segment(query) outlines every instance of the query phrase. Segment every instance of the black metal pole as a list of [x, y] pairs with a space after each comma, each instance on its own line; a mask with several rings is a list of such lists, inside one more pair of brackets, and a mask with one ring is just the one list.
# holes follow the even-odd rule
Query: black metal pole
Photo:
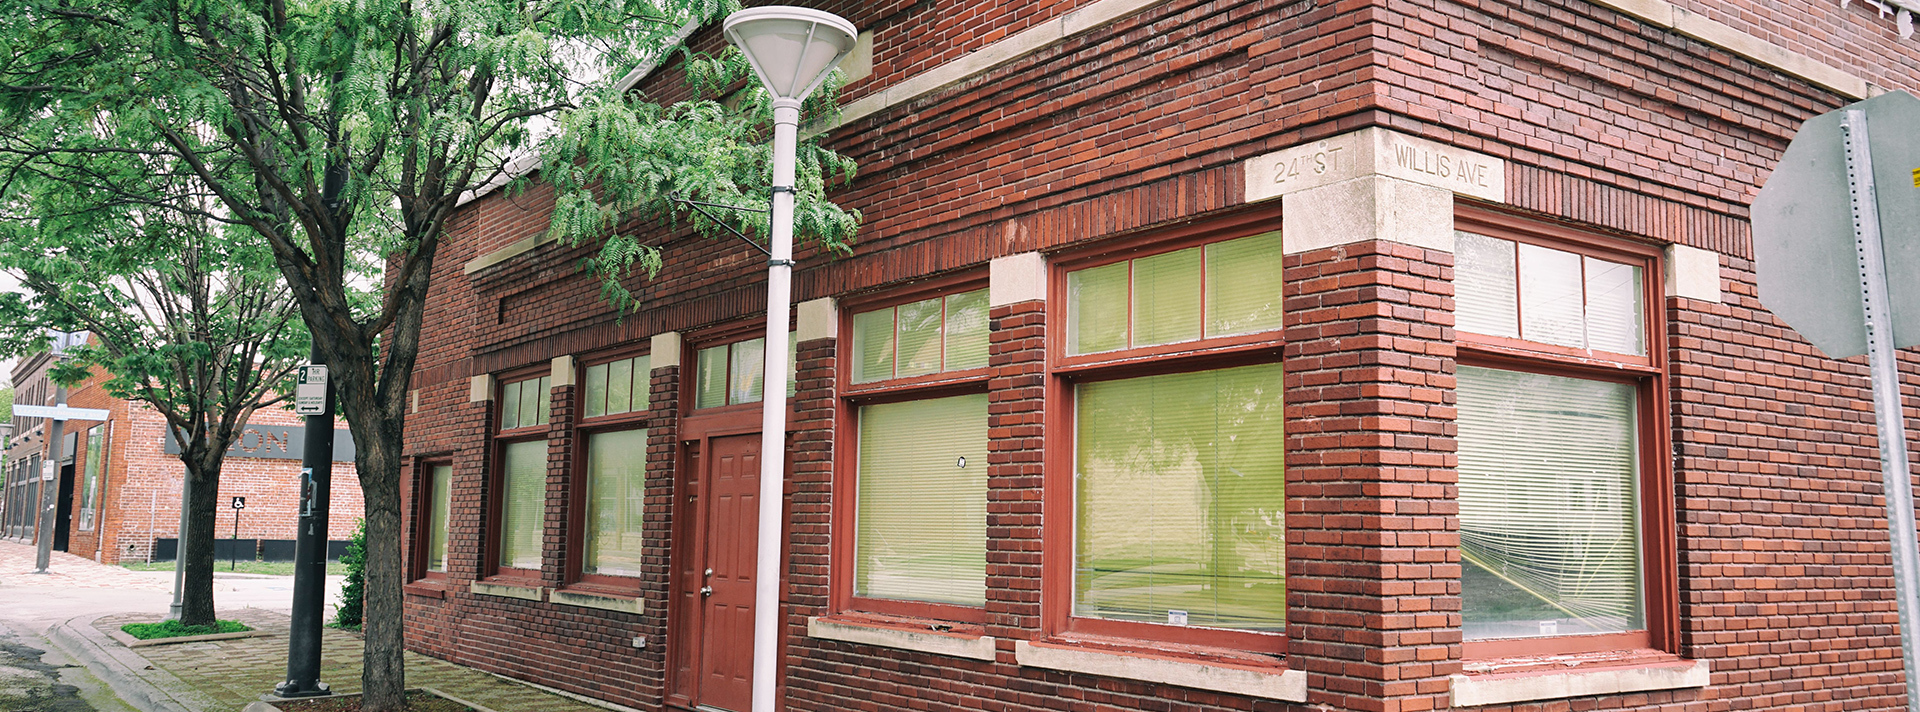
[[[302, 493], [299, 526], [296, 536], [295, 567], [287, 679], [275, 687], [274, 694], [281, 697], [311, 697], [331, 694], [329, 684], [320, 681], [321, 639], [325, 593], [325, 569], [328, 538], [329, 498], [334, 437], [334, 391], [330, 377], [327, 381], [324, 414], [306, 416], [302, 458]], [[316, 347], [311, 358], [313, 365], [324, 365]]]
[[[39, 519], [35, 574], [48, 574], [56, 524], [59, 480], [61, 468], [64, 419], [50, 419], [47, 431], [50, 451], [50, 467], [43, 465], [41, 485], [42, 504]], [[63, 408], [66, 404], [67, 390], [65, 386], [56, 385], [55, 406]]]

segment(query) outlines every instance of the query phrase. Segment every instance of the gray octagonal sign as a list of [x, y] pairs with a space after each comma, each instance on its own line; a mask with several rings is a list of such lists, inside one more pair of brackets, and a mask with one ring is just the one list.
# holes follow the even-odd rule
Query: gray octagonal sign
[[1866, 353], [1865, 323], [1844, 149], [1840, 127], [1842, 113], [1849, 109], [1865, 110], [1884, 250], [1895, 347], [1920, 345], [1920, 100], [1903, 91], [1894, 91], [1808, 120], [1790, 144], [1752, 206], [1752, 228], [1759, 292], [1763, 304], [1830, 357], [1845, 358]]

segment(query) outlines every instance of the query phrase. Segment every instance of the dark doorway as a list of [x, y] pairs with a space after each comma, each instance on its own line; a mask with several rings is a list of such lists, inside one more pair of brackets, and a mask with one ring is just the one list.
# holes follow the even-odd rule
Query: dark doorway
[[54, 533], [53, 550], [68, 551], [72, 509], [75, 486], [73, 464], [67, 464], [60, 467], [58, 497], [54, 520]]

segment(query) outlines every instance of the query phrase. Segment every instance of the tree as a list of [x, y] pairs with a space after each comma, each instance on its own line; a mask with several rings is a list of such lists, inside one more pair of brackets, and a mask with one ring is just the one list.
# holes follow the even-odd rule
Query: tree
[[[684, 66], [697, 85], [695, 98], [666, 106], [620, 88], [615, 78], [679, 45], [680, 28], [718, 18], [734, 0], [9, 0], [12, 8], [0, 14], [0, 41], [10, 45], [0, 71], [0, 155], [22, 167], [60, 154], [34, 137], [42, 124], [81, 134], [103, 124], [113, 141], [96, 149], [180, 160], [221, 209], [208, 215], [249, 230], [268, 246], [338, 387], [340, 408], [355, 437], [367, 532], [363, 710], [399, 709], [402, 691], [400, 452], [407, 393], [429, 281], [445, 227], [465, 195], [509, 174], [511, 162], [534, 149], [531, 119], [550, 118], [559, 130], [545, 145], [544, 177], [561, 188], [552, 231], [574, 243], [607, 240], [585, 268], [599, 277], [613, 306], [633, 308], [626, 284], [636, 268], [659, 269], [658, 253], [633, 232], [650, 218], [671, 216], [709, 233], [722, 226], [684, 211], [671, 195], [735, 204], [764, 204], [768, 155], [761, 128], [767, 104], [738, 56], [688, 59]], [[817, 147], [803, 153], [798, 191], [800, 235], [841, 247], [851, 238], [859, 216], [832, 207], [823, 194], [829, 182], [850, 175], [852, 164]], [[383, 258], [385, 286], [375, 300], [355, 301], [349, 278], [354, 258]], [[716, 102], [718, 91], [748, 83], [739, 102]], [[722, 216], [732, 227], [755, 227], [749, 213]], [[0, 164], [1, 189], [15, 168]]]
[[[27, 169], [12, 182], [13, 193], [0, 203], [0, 268], [18, 276], [28, 292], [0, 295], [0, 346], [16, 356], [47, 349], [47, 330], [91, 333], [90, 343], [69, 349], [49, 375], [69, 387], [103, 371], [105, 390], [115, 397], [143, 403], [163, 416], [182, 444], [180, 458], [190, 482], [186, 530], [181, 536], [180, 562], [184, 568], [181, 623], [211, 626], [215, 621], [213, 586], [215, 524], [220, 474], [226, 453], [257, 409], [278, 405], [290, 389], [289, 375], [306, 347], [306, 332], [268, 252], [249, 235], [209, 220], [182, 182], [153, 159], [124, 153], [70, 153]], [[66, 178], [81, 175], [111, 193], [149, 196], [140, 201], [110, 200], [77, 189]]]

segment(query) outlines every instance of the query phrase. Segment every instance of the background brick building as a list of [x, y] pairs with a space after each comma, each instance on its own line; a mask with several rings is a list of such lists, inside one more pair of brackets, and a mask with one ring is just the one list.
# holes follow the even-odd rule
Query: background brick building
[[[1920, 51], [1863, 5], [1635, 0], [1346, 1], [1046, 0], [963, 5], [903, 1], [819, 4], [872, 34], [827, 143], [860, 162], [860, 178], [833, 198], [867, 216], [852, 256], [800, 252], [783, 596], [785, 705], [790, 709], [1331, 709], [1403, 712], [1450, 707], [1562, 709], [1893, 709], [1903, 688], [1866, 370], [1860, 360], [1827, 360], [1756, 301], [1747, 207], [1802, 120], [1890, 88], [1919, 89]], [[727, 628], [715, 553], [751, 536], [711, 528], [729, 484], [721, 460], [756, 457], [727, 439], [753, 430], [752, 393], [701, 377], [748, 359], [764, 283], [757, 254], [736, 243], [660, 233], [667, 270], [633, 284], [641, 311], [617, 317], [575, 266], [586, 251], [544, 241], [550, 192], [481, 196], [456, 219], [434, 274], [408, 432], [416, 578], [407, 591], [410, 648], [634, 708], [736, 707]], [[1090, 593], [1086, 543], [1115, 535], [1075, 520], [1100, 495], [1079, 485], [1099, 387], [1265, 366], [1283, 369], [1284, 470], [1283, 522], [1284, 622], [1190, 623], [1187, 604], [1151, 621]], [[878, 406], [985, 395], [980, 589], [902, 602], [872, 578], [853, 494]], [[1618, 472], [1612, 500], [1634, 542], [1627, 569], [1591, 569], [1633, 600], [1609, 613], [1542, 614], [1489, 615], [1489, 593], [1568, 583], [1564, 570], [1494, 559], [1526, 536], [1497, 527], [1558, 490], [1604, 486], [1568, 474], [1538, 491], [1488, 415], [1495, 404], [1547, 428], [1525, 445], [1552, 454], [1630, 442], [1579, 473]], [[1277, 264], [1280, 281], [1225, 284], [1222, 296], [1276, 288], [1284, 317], [1180, 337], [1141, 337], [1153, 317], [1127, 312], [1118, 347], [1089, 348], [1097, 271], [1124, 264], [1131, 291], [1168, 263], [1218, 248]], [[859, 341], [864, 317], [917, 309], [937, 296], [945, 315], [984, 299], [985, 323], [947, 322], [936, 342], [984, 331], [984, 357], [947, 350], [915, 375], [860, 376], [878, 363]], [[587, 571], [606, 556], [584, 533], [601, 531], [593, 441], [639, 431], [619, 447], [644, 464], [625, 475], [633, 565], [612, 575]], [[679, 91], [671, 64], [641, 84], [656, 97]], [[1528, 280], [1529, 265], [1572, 265], [1571, 280]], [[621, 368], [639, 369], [616, 408], [608, 386]], [[1557, 303], [1578, 313], [1558, 326], [1540, 321]], [[716, 27], [690, 39], [697, 50], [719, 49]], [[1903, 353], [1913, 398], [1920, 360]], [[1572, 283], [1562, 302], [1529, 299]], [[1241, 571], [1261, 568], [1243, 546]]]
[[[109, 563], [173, 558], [179, 529], [181, 484], [186, 469], [166, 440], [165, 418], [145, 405], [114, 398], [102, 387], [104, 379], [98, 376], [66, 391], [68, 406], [107, 410], [106, 422], [67, 420], [63, 431], [70, 437], [68, 459], [62, 470], [71, 494], [61, 515], [67, 532], [65, 551]], [[270, 557], [289, 552], [297, 525], [300, 429], [303, 419], [283, 409], [273, 408], [256, 411], [241, 442], [232, 447], [222, 468], [215, 537], [259, 541]], [[331, 539], [341, 543], [349, 538], [363, 508], [345, 429], [338, 431], [332, 494]], [[32, 440], [18, 439], [8, 461], [29, 463], [47, 456], [43, 435]], [[36, 372], [44, 383], [44, 355], [22, 359], [14, 377], [31, 383]], [[6, 531], [9, 537], [36, 542], [36, 523], [31, 519]], [[44, 432], [42, 419], [16, 417], [16, 426], [31, 432]], [[229, 506], [233, 497], [244, 497], [245, 508], [237, 513]], [[28, 488], [27, 501], [38, 503], [38, 489]], [[54, 393], [50, 383], [45, 390], [49, 400]]]

